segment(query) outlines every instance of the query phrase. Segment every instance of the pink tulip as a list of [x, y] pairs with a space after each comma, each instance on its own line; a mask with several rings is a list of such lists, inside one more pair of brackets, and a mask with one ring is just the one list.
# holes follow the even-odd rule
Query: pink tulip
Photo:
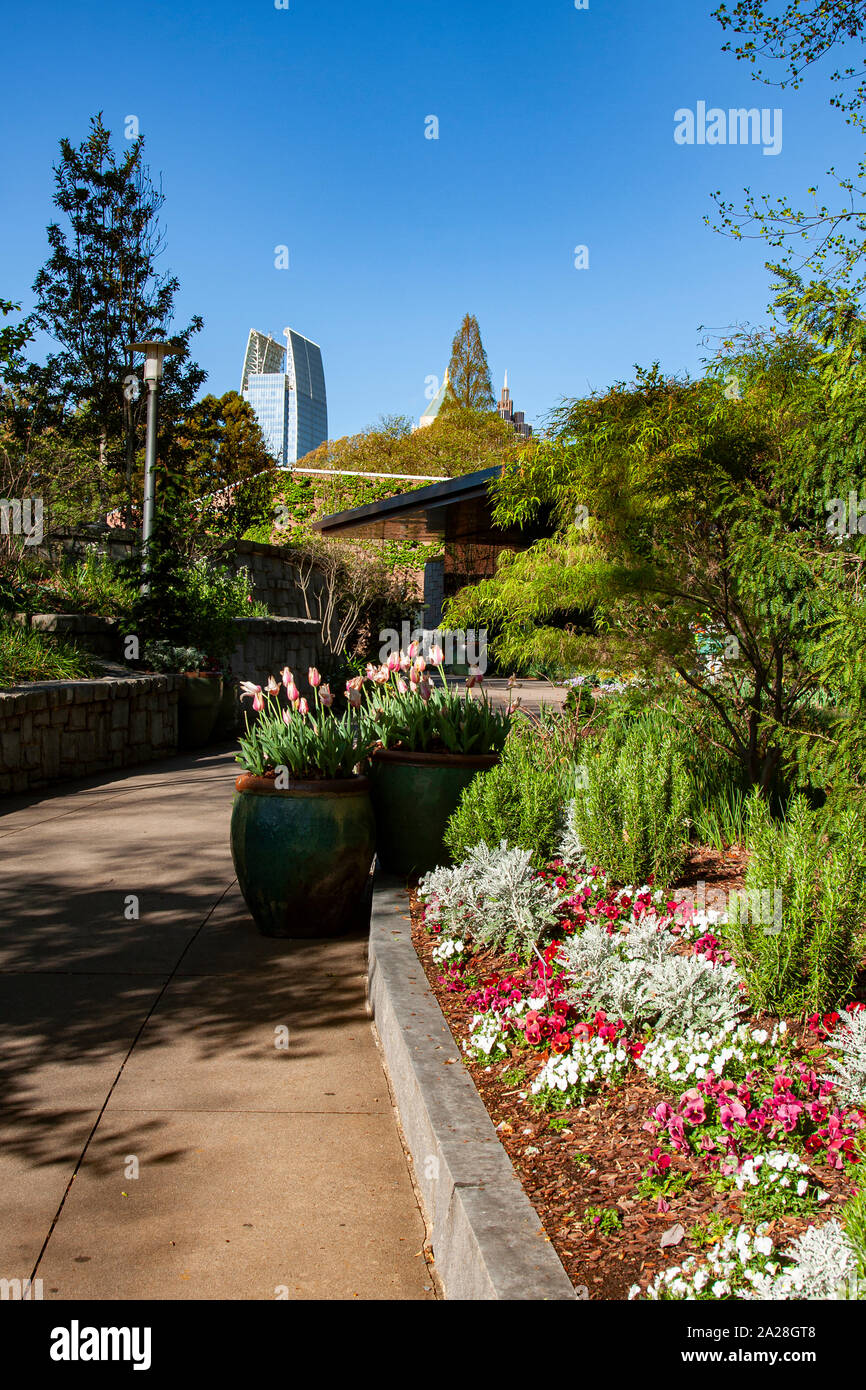
[[419, 642], [416, 640], [409, 645], [408, 654], [410, 660], [414, 660], [418, 656], [419, 650]]
[[422, 655], [415, 656], [414, 667], [418, 672], [422, 672], [426, 669], [427, 663], [425, 657]]
[[281, 676], [282, 683], [286, 689], [293, 680], [293, 674], [289, 667], [285, 667], [282, 669]]
[[287, 698], [293, 703], [297, 703], [300, 697], [298, 689], [293, 680], [289, 682], [286, 688]]
[[309, 704], [305, 697], [300, 697], [298, 704], [298, 711], [300, 715], [304, 716], [309, 713]]
[[387, 670], [389, 674], [398, 670], [401, 666], [401, 654], [392, 651], [388, 657], [382, 668]]
[[308, 682], [311, 688], [316, 689], [321, 683], [322, 678], [316, 667], [310, 667], [308, 671]]
[[262, 696], [262, 687], [248, 681], [240, 682], [241, 686], [242, 698], [252, 696], [253, 700], [253, 707], [254, 711], [261, 711], [265, 705]]
[[374, 674], [372, 678], [375, 684], [381, 685], [387, 683], [391, 673], [386, 663], [380, 667]]
[[404, 695], [409, 694], [409, 687], [404, 679], [401, 677], [397, 680], [396, 684], [399, 694]]
[[428, 702], [431, 697], [431, 687], [428, 679], [425, 679], [420, 682], [419, 688], [419, 692], [423, 701]]
[[266, 688], [266, 691], [268, 695], [276, 694], [280, 688], [279, 683], [271, 676], [269, 676]]
[[325, 708], [330, 708], [333, 704], [334, 697], [329, 688], [329, 684], [325, 683], [321, 687], [319, 691], [319, 698], [321, 705]]
[[442, 666], [445, 658], [444, 653], [441, 647], [437, 645], [432, 645], [430, 652], [430, 660], [433, 665], [437, 667]]
[[346, 684], [346, 695], [349, 705], [354, 708], [360, 708], [362, 700], [360, 686], [355, 684], [351, 681]]
[[378, 668], [373, 664], [368, 662], [366, 666], [366, 675], [368, 679], [373, 679], [375, 675]]
[[292, 716], [292, 709], [290, 705], [283, 710], [282, 715], [283, 722], [288, 726], [290, 723]]

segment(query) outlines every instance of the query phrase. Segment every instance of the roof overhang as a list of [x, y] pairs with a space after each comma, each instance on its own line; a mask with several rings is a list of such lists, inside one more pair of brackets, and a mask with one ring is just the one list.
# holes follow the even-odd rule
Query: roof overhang
[[367, 505], [324, 517], [313, 524], [313, 529], [327, 536], [351, 534], [359, 538], [382, 538], [396, 533], [417, 541], [433, 540], [444, 537], [448, 512], [462, 503], [488, 496], [489, 484], [501, 475], [501, 466], [493, 467], [415, 489]]

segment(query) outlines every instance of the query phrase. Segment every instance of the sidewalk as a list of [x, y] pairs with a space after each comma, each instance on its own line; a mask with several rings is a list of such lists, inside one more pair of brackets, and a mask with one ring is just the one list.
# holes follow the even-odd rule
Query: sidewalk
[[[235, 763], [229, 752], [187, 756], [120, 775], [0, 801], [0, 1278], [42, 1278], [45, 1299], [431, 1299], [431, 1279], [421, 1252], [424, 1232], [365, 1003], [366, 936], [330, 942], [272, 941], [258, 935], [234, 882], [228, 836]], [[274, 1046], [287, 1027], [288, 1048]]]

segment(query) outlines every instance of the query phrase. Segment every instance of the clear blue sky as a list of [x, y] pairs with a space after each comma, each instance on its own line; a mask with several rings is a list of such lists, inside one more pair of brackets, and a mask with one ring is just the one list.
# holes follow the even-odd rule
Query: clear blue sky
[[[207, 390], [237, 389], [248, 328], [280, 333], [288, 324], [322, 344], [332, 437], [362, 428], [384, 413], [421, 414], [427, 375], [443, 372], [456, 326], [467, 310], [479, 319], [497, 391], [506, 367], [517, 406], [535, 423], [561, 398], [607, 385], [656, 358], [671, 372], [700, 369], [700, 326], [765, 321], [769, 287], [761, 243], [729, 241], [703, 225], [715, 188], [739, 202], [743, 190], [788, 194], [798, 205], [830, 164], [853, 171], [859, 151], [855, 136], [828, 106], [826, 84], [816, 78], [799, 94], [763, 87], [721, 47], [725, 37], [710, 15], [714, 0], [590, 0], [589, 10], [575, 10], [573, 0], [363, 0], [292, 0], [285, 11], [269, 0], [150, 0], [141, 8], [94, 0], [81, 6], [51, 1], [6, 10], [0, 165], [5, 213], [0, 221], [0, 296], [32, 304], [30, 286], [47, 253], [45, 226], [52, 218], [52, 167], [61, 135], [80, 142], [98, 109], [120, 141], [126, 116], [139, 116], [150, 171], [163, 177], [167, 266], [181, 279], [177, 324], [198, 311], [206, 321], [194, 352], [208, 373]], [[709, 105], [783, 107], [783, 152], [766, 157], [759, 146], [678, 146], [673, 139], [675, 109]], [[574, 269], [575, 245], [589, 246], [590, 269]], [[274, 247], [289, 246], [290, 269], [274, 269]], [[439, 118], [439, 141], [424, 139], [428, 115]]]

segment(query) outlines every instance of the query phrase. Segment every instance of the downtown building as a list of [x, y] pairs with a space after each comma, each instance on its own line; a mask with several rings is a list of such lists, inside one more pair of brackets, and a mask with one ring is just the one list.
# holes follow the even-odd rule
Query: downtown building
[[269, 335], [250, 330], [244, 361], [241, 383], [241, 394], [254, 410], [268, 449], [280, 467], [288, 468], [328, 439], [327, 402], [321, 351], [319, 346], [293, 330], [285, 329], [285, 346]]

